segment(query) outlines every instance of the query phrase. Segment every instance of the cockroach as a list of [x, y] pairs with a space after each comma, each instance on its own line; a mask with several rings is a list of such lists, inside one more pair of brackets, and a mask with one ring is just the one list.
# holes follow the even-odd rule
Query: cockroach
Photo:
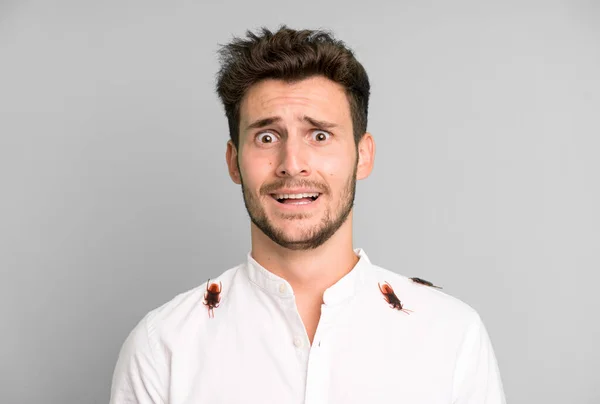
[[421, 284], [427, 286], [435, 288], [442, 289], [442, 287], [437, 286], [426, 280], [417, 277], [413, 277], [411, 278], [410, 278], [413, 282]]
[[378, 284], [380, 290], [384, 296], [384, 300], [389, 304], [391, 308], [410, 314], [411, 310], [404, 308], [401, 302], [395, 293], [391, 285], [386, 281], [384, 285]]
[[207, 288], [204, 297], [203, 304], [207, 306], [209, 318], [214, 318], [214, 308], [218, 308], [220, 303], [221, 297], [220, 295], [222, 290], [222, 285], [220, 281], [218, 286], [216, 283], [210, 283], [210, 277], [207, 282]]

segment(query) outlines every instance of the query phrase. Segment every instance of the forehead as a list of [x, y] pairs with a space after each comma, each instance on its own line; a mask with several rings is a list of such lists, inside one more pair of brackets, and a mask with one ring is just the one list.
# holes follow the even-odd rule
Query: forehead
[[241, 102], [240, 109], [240, 122], [242, 128], [254, 120], [272, 116], [281, 116], [284, 120], [298, 115], [308, 115], [315, 119], [332, 121], [341, 127], [351, 125], [350, 105], [344, 89], [341, 85], [321, 76], [317, 76], [291, 83], [281, 80], [269, 79], [261, 81], [249, 88]]

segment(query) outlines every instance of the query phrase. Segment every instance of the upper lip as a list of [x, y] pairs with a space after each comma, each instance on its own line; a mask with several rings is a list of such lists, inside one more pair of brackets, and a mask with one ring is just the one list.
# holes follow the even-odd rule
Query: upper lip
[[321, 194], [321, 192], [316, 190], [304, 188], [300, 188], [298, 189], [283, 189], [275, 191], [270, 193], [271, 195], [280, 194], [296, 194], [313, 193], [317, 193]]

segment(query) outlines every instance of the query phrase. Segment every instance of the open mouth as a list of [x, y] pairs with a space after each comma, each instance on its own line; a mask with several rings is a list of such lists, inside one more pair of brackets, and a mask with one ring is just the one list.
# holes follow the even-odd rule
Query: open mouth
[[271, 196], [278, 202], [282, 204], [292, 204], [299, 205], [308, 204], [313, 202], [317, 200], [321, 194], [319, 193], [304, 193], [300, 194], [271, 194]]

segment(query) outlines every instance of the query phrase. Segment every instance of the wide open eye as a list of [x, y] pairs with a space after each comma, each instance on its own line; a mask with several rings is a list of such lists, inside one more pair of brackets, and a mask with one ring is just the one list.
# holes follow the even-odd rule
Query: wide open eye
[[313, 140], [314, 140], [318, 142], [326, 142], [331, 137], [331, 133], [321, 130], [314, 130], [311, 134]]
[[262, 144], [267, 144], [274, 143], [278, 141], [277, 137], [272, 133], [270, 132], [260, 132], [256, 137], [257, 141]]

